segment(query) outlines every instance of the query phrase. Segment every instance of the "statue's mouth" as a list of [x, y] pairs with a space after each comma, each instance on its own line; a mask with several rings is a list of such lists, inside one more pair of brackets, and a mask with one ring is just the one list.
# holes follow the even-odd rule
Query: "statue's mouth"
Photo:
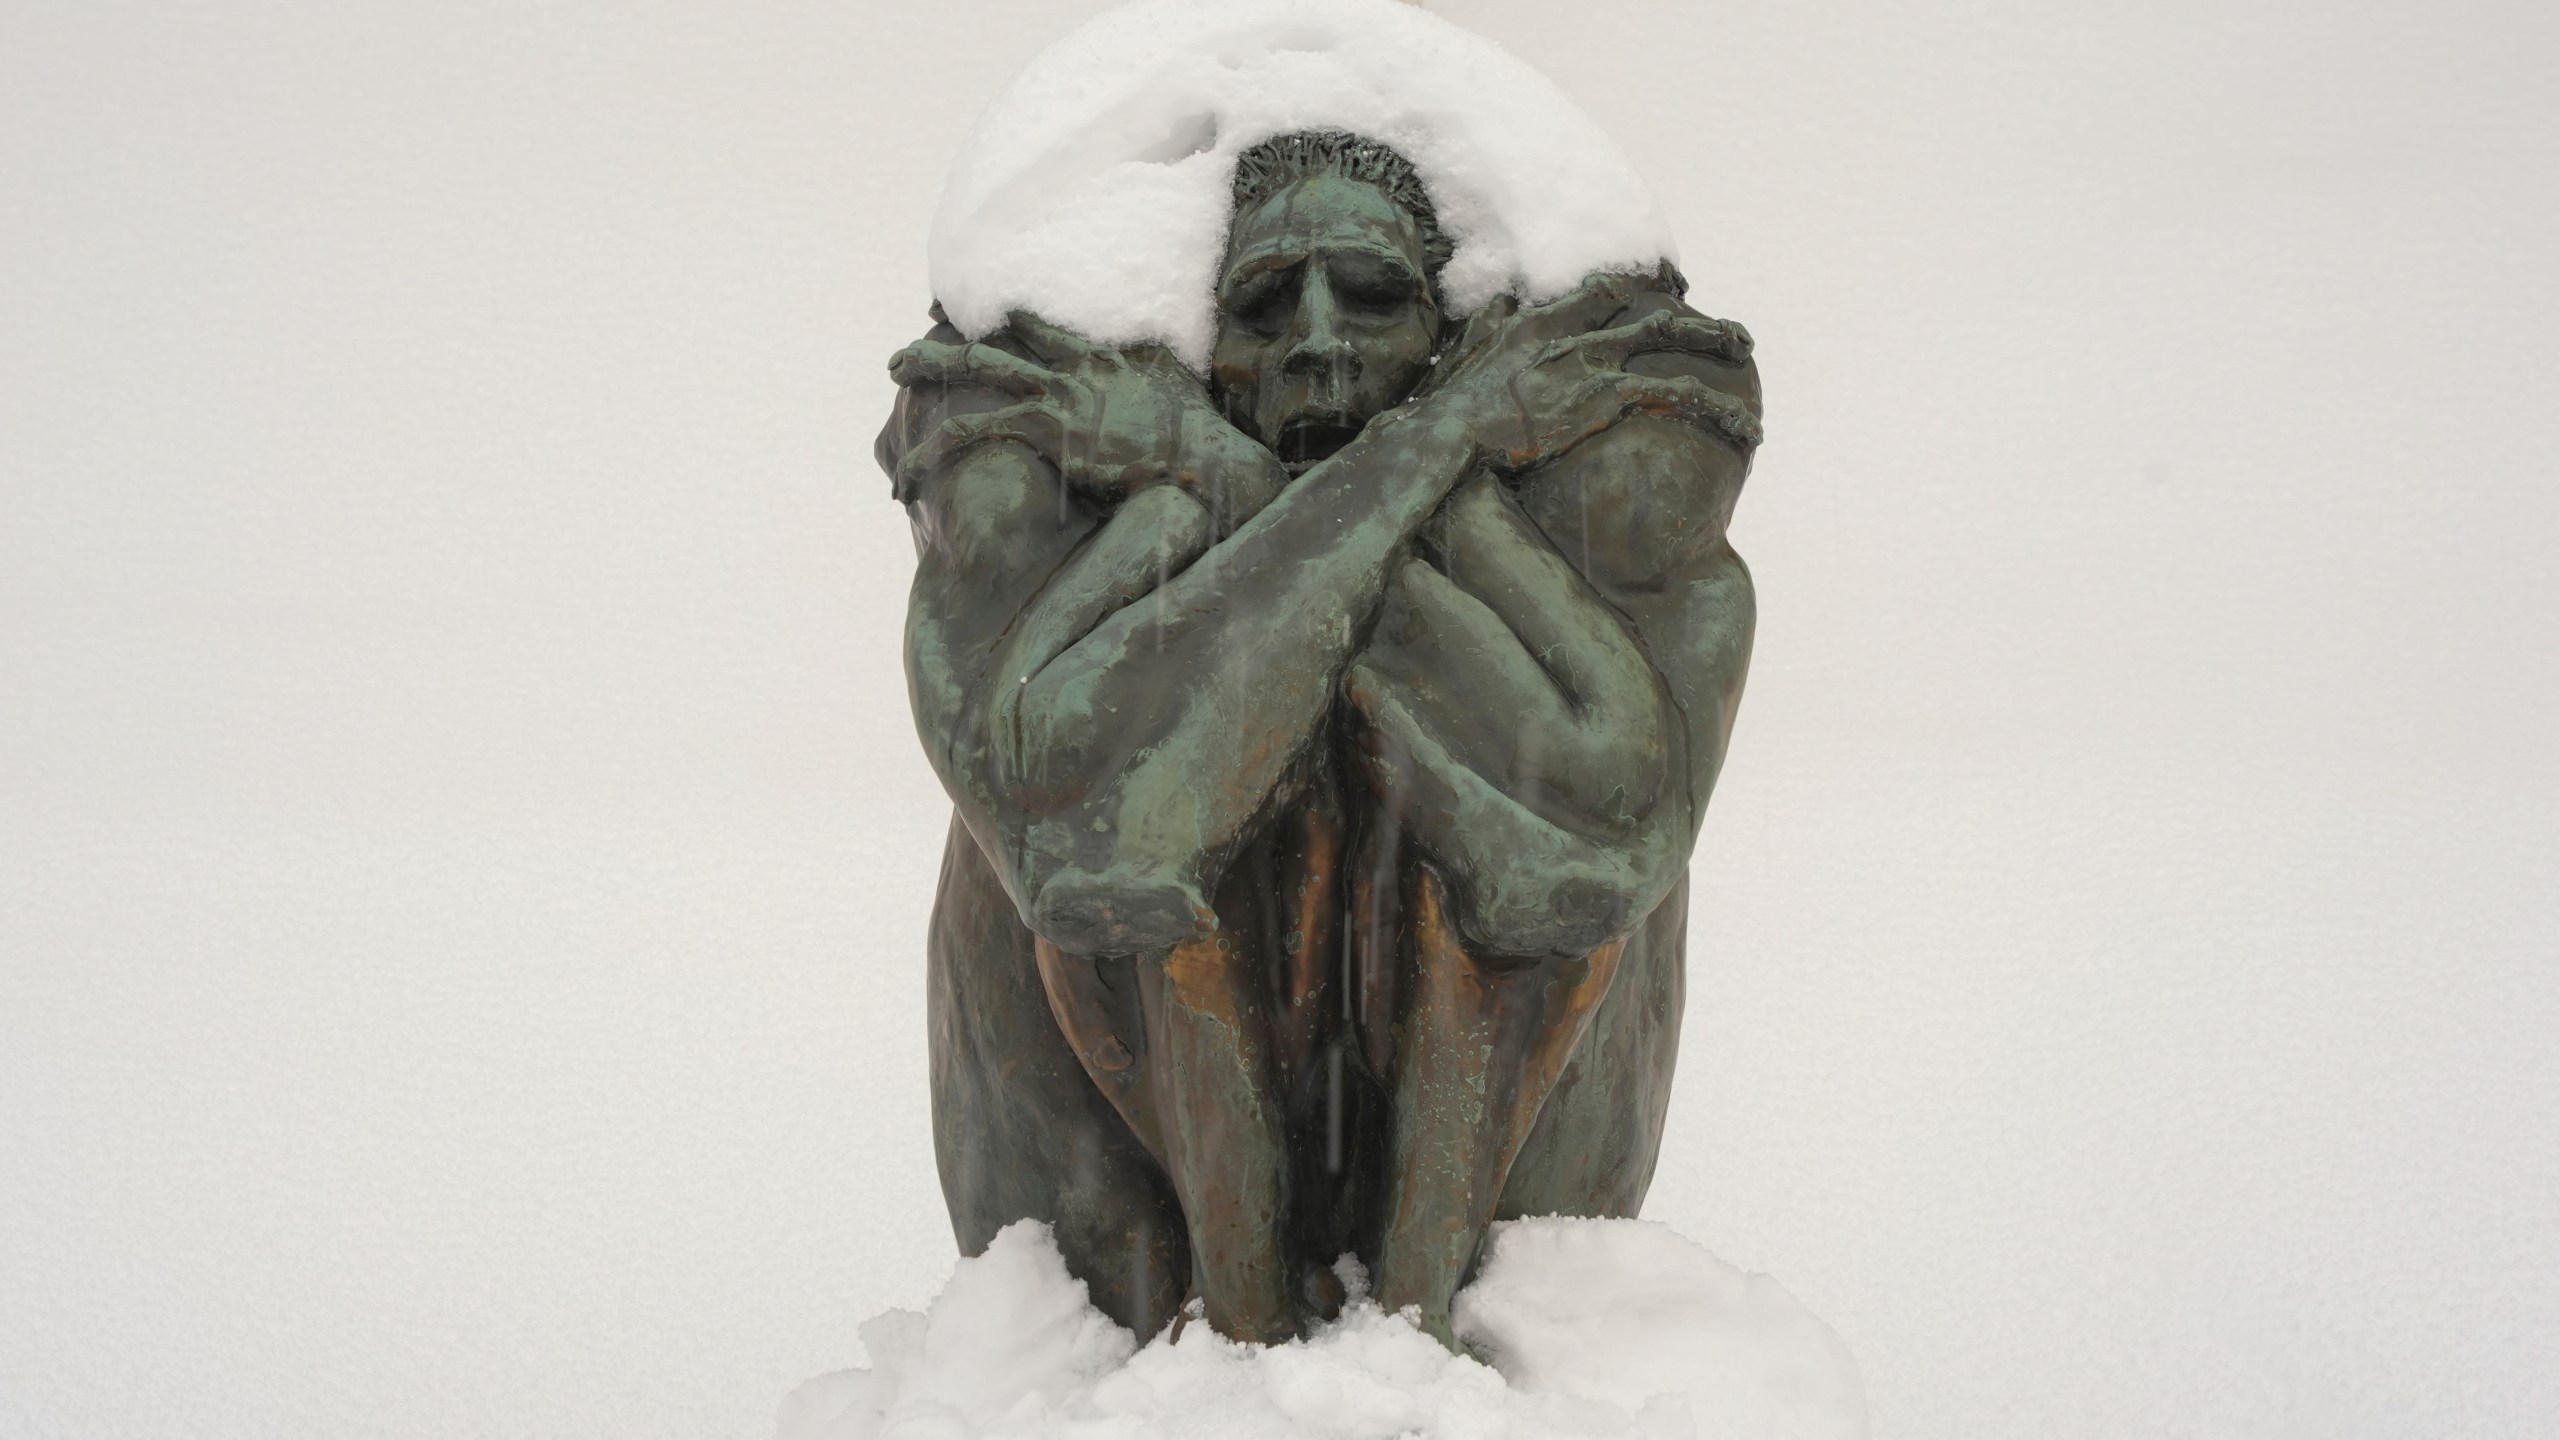
[[1363, 426], [1347, 415], [1301, 416], [1283, 424], [1273, 451], [1293, 475], [1332, 456], [1356, 438]]

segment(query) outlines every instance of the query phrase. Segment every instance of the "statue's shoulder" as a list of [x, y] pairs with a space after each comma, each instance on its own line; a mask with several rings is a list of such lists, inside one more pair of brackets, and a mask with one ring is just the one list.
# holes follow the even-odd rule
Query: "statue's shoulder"
[[1515, 493], [1526, 512], [1594, 583], [1613, 591], [1657, 589], [1712, 562], [1748, 473], [1755, 445], [1733, 432], [1755, 433], [1762, 411], [1760, 382], [1747, 331], [1693, 305], [1677, 272], [1666, 266], [1659, 281], [1646, 286], [1604, 328], [1620, 328], [1665, 313], [1715, 322], [1740, 342], [1719, 355], [1672, 349], [1640, 351], [1623, 362], [1627, 371], [1644, 375], [1688, 377], [1735, 400], [1750, 419], [1748, 427], [1717, 427], [1635, 415], [1517, 480]]

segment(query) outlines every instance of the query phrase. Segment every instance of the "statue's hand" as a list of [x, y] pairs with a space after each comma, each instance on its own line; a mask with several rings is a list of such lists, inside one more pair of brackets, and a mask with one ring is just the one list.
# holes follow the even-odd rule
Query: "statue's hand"
[[1219, 415], [1203, 384], [1160, 346], [1101, 346], [1027, 313], [1016, 312], [1007, 328], [1036, 358], [1026, 359], [987, 343], [914, 342], [891, 358], [889, 372], [900, 385], [972, 384], [1017, 397], [1013, 405], [947, 419], [899, 460], [901, 486], [915, 485], [965, 448], [996, 439], [1020, 442], [1053, 464], [1068, 484], [1107, 508], [1149, 485], [1172, 484], [1189, 491], [1218, 521], [1221, 534], [1241, 524], [1270, 500], [1287, 478], [1275, 459]]
[[1599, 274], [1558, 300], [1524, 307], [1513, 296], [1498, 296], [1477, 313], [1428, 386], [1422, 404], [1452, 415], [1465, 426], [1484, 461], [1498, 470], [1516, 473], [1549, 461], [1631, 415], [1676, 419], [1709, 430], [1748, 450], [1760, 441], [1759, 424], [1739, 400], [1692, 377], [1643, 375], [1624, 368], [1633, 356], [1668, 351], [1684, 352], [1737, 368], [1751, 358], [1751, 338], [1737, 323], [1660, 310], [1628, 324], [1610, 325], [1648, 282], [1637, 277]]

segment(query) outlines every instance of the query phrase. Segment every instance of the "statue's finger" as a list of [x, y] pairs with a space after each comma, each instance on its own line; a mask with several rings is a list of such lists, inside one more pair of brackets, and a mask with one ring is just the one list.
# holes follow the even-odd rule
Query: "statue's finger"
[[1050, 322], [1027, 310], [1017, 310], [1008, 314], [1008, 328], [1048, 364], [1062, 368], [1074, 361], [1090, 356], [1097, 347], [1075, 332]]
[[1493, 297], [1468, 317], [1454, 342], [1438, 361], [1436, 367], [1444, 376], [1461, 368], [1485, 350], [1520, 308], [1516, 295], [1505, 292]]
[[1762, 424], [1741, 399], [1691, 376], [1626, 376], [1621, 377], [1620, 392], [1627, 413], [1675, 419], [1710, 431], [1746, 450], [1759, 446], [1763, 438]]
[[1726, 337], [1728, 345], [1736, 354], [1735, 364], [1747, 360], [1753, 355], [1755, 342], [1748, 328], [1738, 321], [1708, 318], [1704, 322], [1721, 328]]
[[1570, 292], [1558, 298], [1521, 308], [1514, 323], [1535, 338], [1556, 339], [1593, 330], [1623, 311], [1633, 299], [1638, 283], [1636, 277], [1602, 272], [1588, 276]]
[[1747, 448], [1758, 443], [1757, 426], [1741, 403], [1689, 376], [1657, 377], [1611, 371], [1592, 374], [1569, 391], [1563, 403], [1538, 418], [1534, 454], [1520, 457], [1526, 463], [1550, 462], [1629, 417], [1641, 415], [1703, 426]]
[[1569, 333], [1548, 343], [1539, 355], [1537, 363], [1546, 364], [1571, 355], [1617, 367], [1636, 351], [1665, 348], [1657, 337], [1659, 329], [1651, 316], [1629, 324]]
[[899, 481], [904, 488], [919, 485], [964, 450], [994, 440], [1015, 440], [1046, 456], [1055, 455], [1055, 419], [1043, 405], [1024, 403], [998, 409], [953, 417], [941, 423], [902, 458], [899, 464]]
[[902, 350], [890, 362], [890, 375], [901, 387], [922, 384], [977, 384], [1019, 397], [1034, 398], [1049, 395], [1055, 374], [995, 347], [973, 342], [959, 345], [920, 340]]
[[1370, 653], [1364, 651], [1344, 672], [1341, 693], [1363, 720], [1373, 725], [1392, 724], [1400, 718], [1410, 725], [1410, 700], [1404, 685]]
[[1751, 341], [1748, 332], [1735, 323], [1661, 310], [1634, 322], [1550, 346], [1550, 353], [1572, 347], [1620, 366], [1637, 354], [1675, 352], [1694, 354], [1734, 367], [1750, 359]]
[[960, 347], [929, 339], [922, 339], [903, 346], [889, 358], [886, 368], [893, 381], [901, 385], [917, 383], [922, 379], [924, 369], [947, 363]]

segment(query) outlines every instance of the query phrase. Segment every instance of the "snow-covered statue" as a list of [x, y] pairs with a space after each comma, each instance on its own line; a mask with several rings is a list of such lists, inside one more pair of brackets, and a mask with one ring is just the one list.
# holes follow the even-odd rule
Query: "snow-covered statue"
[[[879, 444], [920, 549], [907, 637], [918, 731], [956, 806], [929, 943], [933, 1088], [941, 1178], [964, 1251], [1024, 1216], [1046, 1221], [1100, 1309], [1147, 1336], [1196, 1296], [1208, 1323], [1239, 1339], [1285, 1339], [1340, 1304], [1339, 1256], [1361, 1261], [1380, 1300], [1449, 1342], [1452, 1302], [1497, 1217], [1634, 1215], [1654, 1170], [1681, 1018], [1688, 859], [1739, 701], [1753, 628], [1752, 584], [1724, 531], [1759, 437], [1760, 393], [1746, 332], [1688, 307], [1649, 204], [1595, 130], [1507, 56], [1503, 93], [1470, 112], [1414, 87], [1483, 82], [1479, 52], [1352, 4], [1287, 7], [1273, 22], [1083, 31], [1073, 114], [1041, 119], [1038, 66], [983, 123], [937, 228], [935, 328], [891, 361], [902, 395]], [[1345, 124], [1287, 126], [1312, 89]], [[1115, 100], [1108, 60], [1169, 119]], [[1395, 63], [1405, 43], [1432, 45], [1436, 80]]]

